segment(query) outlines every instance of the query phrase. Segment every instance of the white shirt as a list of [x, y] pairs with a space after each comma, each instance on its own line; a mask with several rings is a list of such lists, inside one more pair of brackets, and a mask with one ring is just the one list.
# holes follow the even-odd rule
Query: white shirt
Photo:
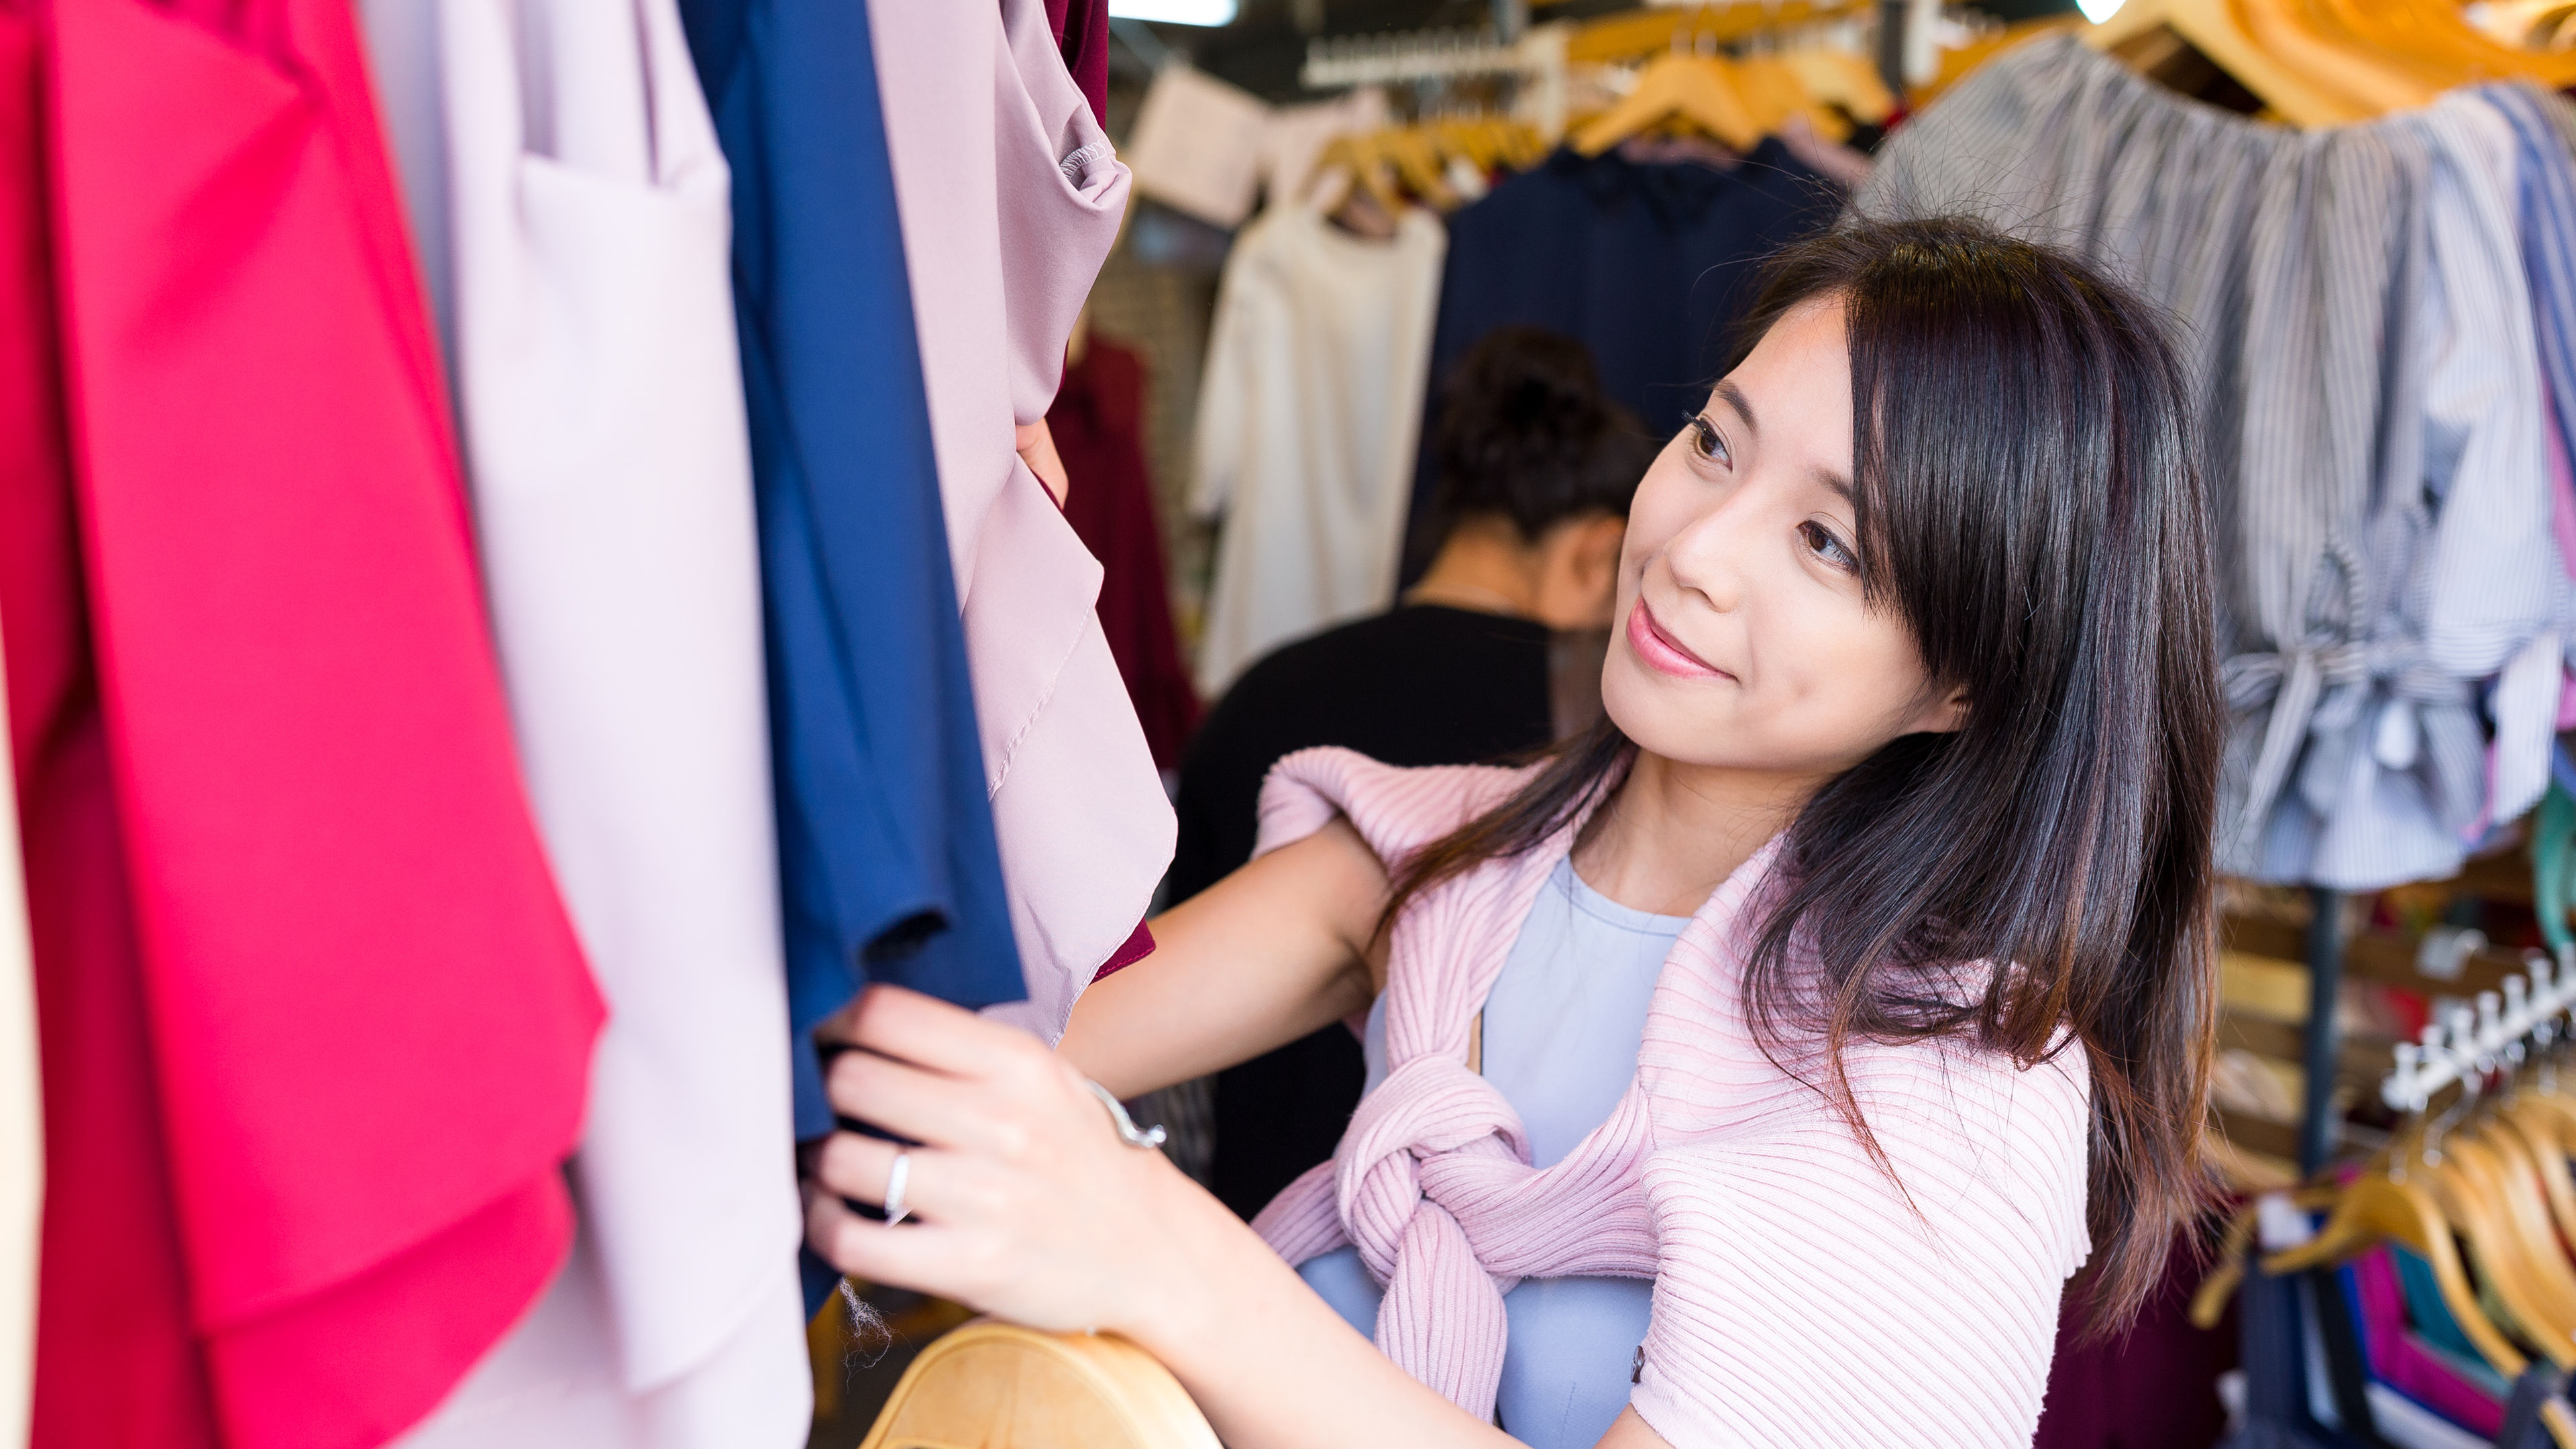
[[1198, 663], [1198, 686], [1213, 699], [1248, 665], [1280, 644], [1389, 606], [1413, 474], [1446, 235], [1438, 221], [1419, 209], [1407, 210], [1390, 241], [1351, 237], [1309, 206], [1275, 206], [1238, 235], [1222, 281], [1199, 400], [1195, 510], [1224, 518]]

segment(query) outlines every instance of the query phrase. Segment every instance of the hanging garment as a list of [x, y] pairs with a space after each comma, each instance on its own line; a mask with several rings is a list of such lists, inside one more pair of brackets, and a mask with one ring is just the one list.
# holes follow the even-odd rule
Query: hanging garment
[[1171, 855], [1170, 807], [1095, 611], [1102, 571], [1016, 450], [1015, 427], [1041, 422], [1057, 391], [1069, 335], [1122, 217], [1130, 182], [1053, 45], [1042, 0], [1005, 0], [1001, 5], [889, 4], [870, 8], [893, 177], [993, 819], [1029, 1001], [1009, 1015], [1054, 1041], [1081, 990], [1138, 929]]
[[[2515, 134], [2519, 176], [2518, 223], [2539, 364], [2544, 383], [2547, 460], [2550, 474], [2552, 537], [2560, 567], [2552, 628], [2572, 657], [2576, 655], [2576, 564], [2576, 485], [2571, 485], [2566, 439], [2576, 436], [2576, 160], [2554, 120], [2570, 110], [2566, 101], [2531, 84], [2483, 86], [2474, 93], [2504, 116]], [[2576, 722], [2576, 670], [2561, 662], [2558, 728]]]
[[1104, 571], [1096, 612], [1158, 769], [1175, 769], [1198, 721], [1201, 708], [1178, 646], [1155, 498], [1144, 447], [1144, 362], [1137, 354], [1094, 333], [1077, 361], [1069, 363], [1046, 422], [1069, 481], [1065, 516]]
[[2030, 1449], [2126, 1449], [2149, 1445], [2212, 1445], [2222, 1436], [2228, 1417], [2218, 1389], [2220, 1378], [2239, 1366], [2241, 1333], [2232, 1311], [2211, 1329], [2196, 1327], [2190, 1319], [2191, 1301], [2209, 1265], [2189, 1229], [2178, 1233], [2160, 1284], [2129, 1325], [2106, 1337], [2093, 1331], [2085, 1303], [2072, 1298], [2062, 1305], [2045, 1406]]
[[1048, 22], [1064, 66], [1088, 104], [1096, 125], [1106, 129], [1106, 87], [1110, 38], [1108, 0], [1044, 0]]
[[33, 6], [0, 2], [0, 624], [15, 809], [7, 822], [23, 846], [38, 1043], [19, 1066], [43, 1065], [43, 1206], [36, 1290], [30, 1444], [209, 1449], [217, 1442], [200, 1347], [190, 1330], [176, 1216], [154, 1080], [124, 854], [91, 650], [77, 519], [64, 432], [39, 76], [40, 42]]
[[[2549, 630], [2555, 586], [2537, 412], [2540, 374], [2513, 224], [2510, 134], [2459, 99], [2417, 116], [2301, 134], [2178, 100], [2071, 37], [2029, 42], [1983, 67], [1893, 138], [1855, 204], [1869, 216], [1967, 209], [2100, 260], [2177, 314], [2188, 367], [2203, 382], [2202, 430], [2215, 499], [2227, 684], [2235, 714], [2222, 784], [2221, 865], [2256, 878], [2363, 889], [2455, 872], [2482, 823], [2524, 808], [2547, 770], [2541, 711], [2556, 708]], [[2478, 692], [2499, 670], [2496, 790], [2489, 792]]]
[[1406, 210], [1391, 241], [1370, 241], [1343, 232], [1310, 205], [1274, 205], [1237, 236], [1220, 284], [1196, 419], [1196, 512], [1223, 518], [1197, 663], [1202, 694], [1216, 698], [1254, 661], [1280, 645], [1390, 605], [1446, 240], [1441, 224], [1421, 208]]
[[2501, 1428], [2505, 1407], [2493, 1389], [2474, 1381], [2409, 1329], [2399, 1271], [2383, 1247], [2355, 1259], [2349, 1269], [2370, 1370], [2374, 1377], [2477, 1434], [2492, 1439]]
[[[18, 1445], [27, 1442], [35, 1342], [36, 1293], [44, 1167], [40, 1070], [14, 768], [0, 772], [0, 1444]], [[0, 619], [0, 721], [6, 721], [5, 619]], [[0, 86], [11, 77], [0, 61]], [[0, 584], [0, 604], [9, 591]]]
[[1405, 528], [1403, 584], [1417, 579], [1440, 542], [1432, 505], [1437, 482], [1429, 441], [1437, 434], [1439, 386], [1466, 351], [1496, 327], [1513, 323], [1542, 326], [1585, 342], [1599, 363], [1604, 391], [1664, 439], [1677, 432], [1724, 369], [1739, 313], [1750, 303], [1759, 267], [1779, 246], [1832, 219], [1843, 193], [1776, 140], [1766, 140], [1730, 171], [1694, 162], [1633, 161], [1616, 151], [1588, 159], [1563, 150], [1449, 217], [1449, 246], [1443, 271], [1419, 448], [1406, 461], [1411, 494]]
[[[809, 1032], [871, 979], [889, 980], [973, 1007], [1023, 995], [1002, 886], [939, 494], [864, 7], [783, 5], [770, 0], [682, 0], [690, 47], [732, 172], [734, 287], [761, 548], [771, 740], [787, 954], [796, 1136], [824, 1137], [835, 1125]], [[831, 1280], [810, 1274], [809, 1299]]]
[[[1779, 843], [1768, 844], [1722, 885], [1683, 931], [1656, 983], [1634, 1075], [1609, 1117], [1552, 1167], [1533, 1168], [1535, 1143], [1493, 1084], [1465, 1069], [1468, 1030], [1535, 899], [1582, 825], [1578, 818], [1544, 845], [1431, 890], [1393, 925], [1384, 1022], [1389, 1078], [1363, 1101], [1334, 1161], [1299, 1178], [1254, 1226], [1293, 1265], [1350, 1245], [1386, 1291], [1376, 1342], [1396, 1363], [1480, 1419], [1491, 1416], [1508, 1347], [1504, 1296], [1523, 1278], [1651, 1277], [1654, 1301], [1630, 1403], [1670, 1443], [2027, 1445], [2039, 1415], [2062, 1288], [2090, 1251], [2084, 1209], [2090, 1107], [2082, 1053], [2062, 1051], [2029, 1070], [1954, 1042], [1848, 1048], [1843, 1066], [1889, 1160], [1883, 1169], [1821, 1095], [1764, 1054], [1741, 1015], [1739, 977]], [[1528, 773], [1495, 768], [1395, 769], [1329, 748], [1283, 760], [1263, 793], [1261, 850], [1277, 849], [1345, 816], [1382, 859], [1398, 859], [1505, 797]], [[1895, 1397], [1853, 1391], [1854, 1381], [1920, 1361], [1928, 1346], [1968, 1346]]]
[[363, 13], [388, 95], [436, 89], [430, 105], [388, 106], [418, 231], [441, 233], [439, 278], [488, 592], [524, 768], [549, 854], [611, 1014], [593, 1061], [590, 1109], [575, 1173], [585, 1244], [551, 1291], [563, 1304], [534, 1314], [410, 1444], [575, 1443], [568, 1413], [620, 1443], [800, 1446], [809, 1431], [811, 1382], [803, 1347], [785, 1001], [763, 687], [757, 546], [729, 272], [729, 181], [671, 0], [602, 5], [554, 0], [372, 0]]
[[[1177, 795], [1178, 833], [1169, 891], [1174, 902], [1186, 901], [1247, 863], [1253, 852], [1262, 782], [1276, 761], [1305, 748], [1337, 744], [1389, 765], [1479, 764], [1545, 746], [1551, 739], [1549, 632], [1534, 621], [1432, 604], [1408, 605], [1287, 645], [1252, 665], [1217, 704], [1184, 758]], [[1338, 1023], [1219, 1074], [1210, 1190], [1248, 1220], [1300, 1174], [1331, 1157], [1360, 1098], [1365, 1073], [1360, 1042]]]
[[[227, 1445], [378, 1446], [423, 1415], [522, 1313], [563, 1259], [572, 1219], [559, 1168], [578, 1140], [599, 1006], [529, 817], [485, 624], [436, 358], [349, 10], [323, 0], [167, 8], [124, 0], [53, 0], [49, 30], [65, 347], [97, 652], [139, 939], [145, 1009], [186, 1263], [184, 1289]], [[92, 1378], [70, 1357], [85, 1414], [158, 1386]]]

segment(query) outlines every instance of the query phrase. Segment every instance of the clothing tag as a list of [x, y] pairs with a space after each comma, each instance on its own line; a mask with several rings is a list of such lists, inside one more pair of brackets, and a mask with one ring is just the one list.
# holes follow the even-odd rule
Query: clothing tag
[[1262, 139], [1270, 108], [1255, 95], [1175, 62], [1159, 69], [1140, 107], [1125, 152], [1139, 192], [1218, 227], [1235, 228], [1250, 214], [1259, 183]]
[[2279, 1252], [2305, 1244], [2315, 1236], [2315, 1229], [2307, 1214], [2297, 1209], [2285, 1192], [2270, 1192], [2257, 1199], [2258, 1232], [2264, 1252]]

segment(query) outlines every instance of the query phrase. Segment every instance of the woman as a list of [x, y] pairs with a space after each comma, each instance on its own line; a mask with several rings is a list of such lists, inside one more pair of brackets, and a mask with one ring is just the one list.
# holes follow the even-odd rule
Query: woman
[[[1263, 853], [1235, 876], [1154, 923], [1161, 951], [1086, 995], [1056, 1056], [926, 999], [876, 990], [851, 1011], [831, 1085], [841, 1109], [917, 1142], [900, 1164], [915, 1226], [862, 1221], [834, 1196], [881, 1202], [898, 1163], [895, 1144], [843, 1133], [821, 1153], [808, 1237], [849, 1273], [938, 1292], [1040, 1327], [1116, 1329], [1161, 1357], [1233, 1447], [1509, 1443], [1611, 1445], [2026, 1444], [2040, 1409], [2061, 1292], [2069, 1276], [2103, 1323], [2135, 1307], [2196, 1198], [2212, 984], [2210, 845], [2219, 725], [2204, 498], [2187, 446], [2183, 378], [2151, 315], [2077, 262], [1965, 221], [1852, 226], [1786, 254], [1752, 323], [1753, 346], [1646, 474], [1631, 507], [1601, 728], [1534, 770], [1393, 770], [1335, 750], [1292, 756], [1264, 795]], [[1332, 1163], [1296, 1183], [1248, 1231], [1191, 1184], [1107, 1130], [1082, 1075], [1123, 1096], [1212, 1070], [1372, 1003], [1384, 1069]], [[1607, 1103], [1596, 1092], [1606, 1030], [1543, 1038], [1584, 1013], [1526, 941], [1563, 874], [1644, 930], [1687, 914], [1627, 1042], [1634, 1074]], [[1578, 984], [1616, 994], [1627, 970], [1616, 962]], [[1563, 1119], [1588, 1109], [1594, 1125], [1568, 1144]]]
[[[1249, 667], [1227, 690], [1189, 746], [1174, 799], [1178, 828], [1167, 898], [1185, 902], [1242, 867], [1253, 855], [1260, 790], [1272, 764], [1301, 749], [1336, 744], [1398, 766], [1465, 764], [1526, 755], [1598, 718], [1599, 647], [1611, 622], [1628, 503], [1657, 448], [1633, 418], [1604, 395], [1591, 352], [1575, 339], [1533, 327], [1500, 326], [1471, 346], [1441, 385], [1440, 421], [1433, 444], [1441, 541], [1427, 572], [1391, 609], [1285, 645]], [[1253, 1217], [1295, 1177], [1331, 1156], [1363, 1091], [1361, 1046], [1337, 1023], [1218, 1074], [1209, 1186], [1239, 1216]]]

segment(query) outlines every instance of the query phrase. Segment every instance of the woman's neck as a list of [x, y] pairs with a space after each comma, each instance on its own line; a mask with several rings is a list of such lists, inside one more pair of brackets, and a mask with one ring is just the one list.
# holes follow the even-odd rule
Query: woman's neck
[[1508, 520], [1476, 518], [1464, 521], [1452, 531], [1417, 584], [1405, 596], [1406, 603], [1438, 605], [1529, 619], [1537, 615], [1540, 566], [1534, 549], [1520, 537]]
[[1624, 781], [1586, 827], [1574, 850], [1574, 865], [1583, 882], [1618, 904], [1662, 915], [1691, 916], [1730, 875], [1791, 821], [1823, 781], [1812, 778], [1687, 765], [1641, 750]]

